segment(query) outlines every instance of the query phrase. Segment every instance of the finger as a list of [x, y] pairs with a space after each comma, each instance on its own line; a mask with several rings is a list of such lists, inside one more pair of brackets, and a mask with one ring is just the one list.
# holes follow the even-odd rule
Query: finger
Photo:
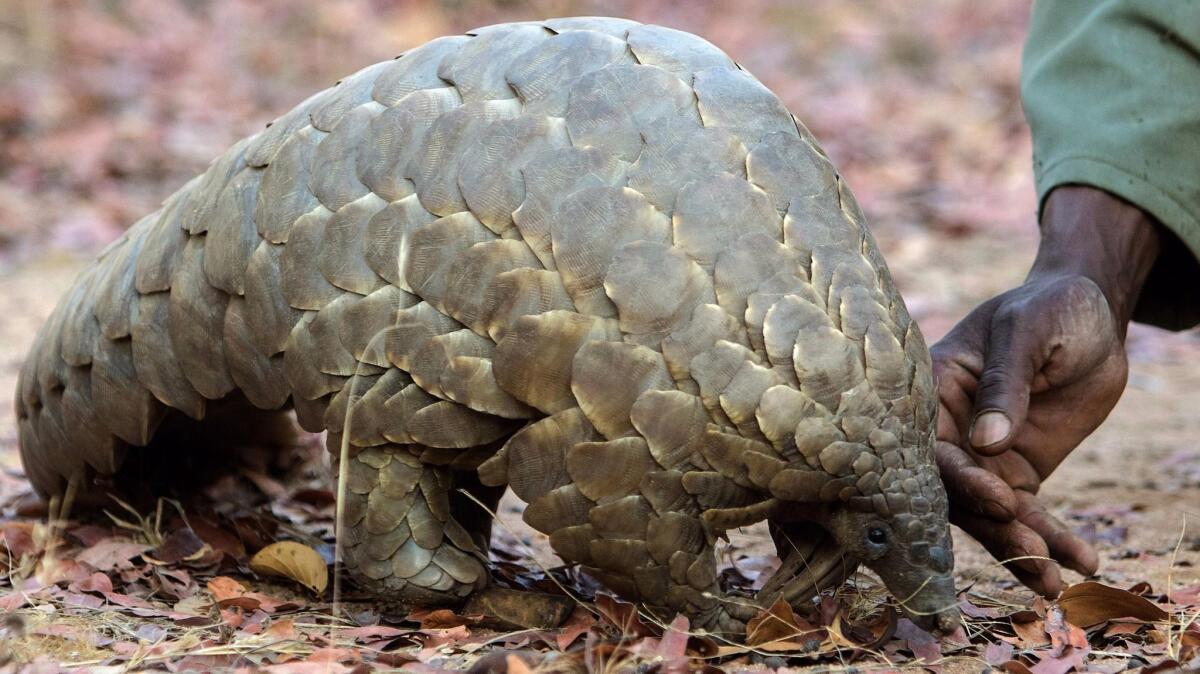
[[1018, 496], [1004, 480], [990, 471], [980, 467], [968, 453], [955, 445], [945, 442], [938, 442], [935, 447], [935, 457], [952, 506], [957, 507], [999, 522], [1009, 522], [1015, 518], [1019, 507]]
[[1073, 532], [1062, 522], [1048, 512], [1034, 494], [1017, 490], [1016, 496], [1020, 504], [1018, 514], [1020, 521], [1038, 533], [1046, 543], [1051, 556], [1065, 566], [1085, 576], [1090, 576], [1096, 573], [1099, 565], [1098, 555], [1094, 547]]
[[1034, 325], [1020, 317], [1015, 310], [1000, 309], [993, 317], [984, 364], [976, 391], [971, 427], [968, 434], [972, 449], [984, 455], [995, 456], [1008, 450], [1026, 418], [1031, 385], [1040, 363], [1038, 340]]
[[983, 349], [981, 339], [979, 344], [967, 344], [957, 333], [966, 331], [961, 325], [931, 348], [931, 355], [937, 392], [941, 406], [938, 417], [937, 438], [961, 446], [967, 446], [967, 435], [972, 417], [974, 392], [977, 385], [977, 374], [982, 368]]
[[1057, 565], [1048, 559], [1049, 551], [1046, 543], [1037, 532], [1018, 521], [1001, 524], [989, 519], [970, 514], [960, 510], [956, 512], [951, 510], [951, 520], [978, 541], [1023, 584], [1039, 594], [1050, 598], [1058, 596], [1062, 588], [1062, 579]]

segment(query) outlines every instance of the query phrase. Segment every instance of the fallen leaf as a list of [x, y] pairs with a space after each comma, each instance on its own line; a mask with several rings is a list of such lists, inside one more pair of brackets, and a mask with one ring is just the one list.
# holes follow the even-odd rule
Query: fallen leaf
[[1153, 596], [1154, 593], [1151, 584], [1145, 581], [1141, 581], [1128, 588], [1128, 591], [1133, 594], [1145, 597]]
[[965, 594], [959, 597], [959, 606], [961, 611], [964, 616], [972, 618], [986, 618], [988, 619], [1000, 617], [1000, 611], [994, 608], [986, 608], [980, 607], [971, 602]]
[[242, 596], [248, 591], [241, 583], [234, 579], [226, 576], [218, 576], [208, 581], [207, 588], [210, 593], [218, 603]]
[[164, 539], [162, 544], [153, 550], [143, 555], [146, 562], [158, 565], [168, 565], [197, 560], [212, 552], [211, 548], [190, 528], [181, 528], [173, 531]]
[[898, 622], [896, 630], [896, 637], [905, 640], [908, 648], [915, 656], [923, 660], [927, 664], [932, 664], [941, 659], [941, 650], [937, 639], [927, 632], [919, 628], [907, 618], [901, 618]]
[[424, 650], [437, 649], [448, 646], [451, 646], [469, 638], [471, 634], [466, 626], [457, 626], [457, 627], [446, 629], [438, 629], [422, 630], [421, 633], [424, 637], [422, 645]]
[[413, 630], [406, 630], [384, 625], [369, 625], [346, 629], [336, 628], [335, 633], [338, 637], [366, 641], [382, 639], [390, 639], [405, 635], [411, 634]]
[[76, 560], [87, 564], [97, 571], [107, 571], [132, 567], [130, 560], [140, 555], [149, 547], [126, 539], [116, 538], [107, 538], [82, 551], [76, 556]]
[[240, 538], [234, 533], [205, 517], [194, 517], [189, 520], [189, 524], [196, 535], [213, 549], [237, 560], [244, 560], [246, 553], [245, 546]]
[[1180, 663], [1173, 659], [1167, 659], [1141, 670], [1141, 674], [1150, 674], [1169, 673], [1182, 671]]
[[271, 623], [269, 627], [262, 633], [276, 640], [293, 640], [298, 638], [298, 633], [296, 629], [294, 621], [290, 619], [277, 620]]
[[656, 654], [669, 662], [685, 658], [688, 643], [689, 622], [687, 616], [677, 615], [668, 627], [659, 641]]
[[854, 646], [868, 651], [877, 649], [893, 637], [898, 626], [898, 615], [895, 609], [890, 606], [884, 606], [883, 611], [872, 616], [868, 619], [852, 623], [846, 618], [841, 619], [836, 623], [842, 634], [847, 637]]
[[507, 654], [506, 658], [507, 674], [531, 674], [532, 670], [523, 658], [514, 654]]
[[633, 604], [623, 602], [605, 594], [600, 594], [595, 597], [595, 605], [603, 618], [618, 629], [622, 635], [641, 636], [639, 637], [654, 636], [655, 632], [642, 622], [636, 608]]
[[1200, 606], [1200, 584], [1196, 584], [1178, 589], [1169, 593], [1169, 597], [1170, 601], [1176, 604], [1189, 607], [1196, 606]]
[[1065, 654], [1069, 649], [1088, 650], [1089, 646], [1086, 635], [1081, 628], [1068, 622], [1063, 611], [1060, 606], [1050, 606], [1047, 611], [1047, 616], [1044, 622], [1044, 626], [1052, 647], [1052, 653], [1059, 655]]
[[1075, 649], [1070, 649], [1060, 655], [1049, 652], [1039, 654], [1039, 660], [1029, 670], [1031, 674], [1064, 674], [1074, 669], [1084, 670], [1086, 652]]
[[746, 627], [746, 644], [750, 646], [758, 646], [772, 642], [787, 641], [799, 643], [811, 640], [823, 641], [826, 635], [824, 630], [796, 616], [790, 604], [781, 598], [750, 620]]
[[1013, 655], [1014, 650], [1012, 644], [1001, 642], [997, 642], [988, 644], [983, 653], [984, 660], [991, 666], [998, 667], [1011, 660]]
[[70, 584], [68, 589], [78, 592], [94, 592], [106, 595], [113, 592], [114, 588], [111, 579], [104, 573], [97, 572], [83, 580]]
[[473, 615], [460, 615], [450, 609], [418, 609], [407, 616], [406, 621], [418, 622], [423, 629], [443, 629], [465, 625], [475, 625], [481, 621], [481, 616]]
[[1059, 598], [1059, 603], [1068, 621], [1082, 627], [1088, 627], [1118, 618], [1135, 618], [1149, 622], [1165, 621], [1169, 617], [1166, 611], [1144, 598], [1130, 592], [1090, 581], [1069, 586]]
[[560, 650], [565, 650], [580, 636], [586, 633], [596, 625], [596, 621], [592, 613], [586, 610], [582, 606], [578, 606], [572, 612], [564, 623], [555, 637], [555, 642]]
[[34, 554], [39, 551], [34, 539], [33, 522], [9, 522], [0, 527], [0, 542], [7, 551], [6, 555], [18, 560], [25, 556]]
[[280, 541], [267, 546], [255, 554], [250, 561], [250, 568], [257, 573], [284, 577], [294, 580], [310, 590], [318, 596], [324, 593], [328, 583], [328, 570], [324, 560], [317, 551], [310, 547], [293, 541]]

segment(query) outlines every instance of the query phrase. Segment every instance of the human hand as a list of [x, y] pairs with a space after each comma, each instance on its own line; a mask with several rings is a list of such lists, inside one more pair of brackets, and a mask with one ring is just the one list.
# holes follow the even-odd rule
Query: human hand
[[[1095, 551], [1041, 505], [1035, 495], [1042, 481], [1107, 417], [1123, 391], [1128, 373], [1123, 339], [1137, 296], [1158, 252], [1158, 233], [1152, 220], [1135, 207], [1093, 188], [1067, 187], [1056, 189], [1047, 203], [1038, 257], [1025, 283], [980, 305], [931, 349], [940, 402], [937, 458], [950, 498], [951, 520], [981, 542], [996, 558], [1049, 557], [1087, 576], [1095, 572], [1098, 562]], [[1057, 596], [1063, 584], [1057, 566], [1043, 559], [1023, 559], [1007, 565], [1020, 581], [1045, 596]]]

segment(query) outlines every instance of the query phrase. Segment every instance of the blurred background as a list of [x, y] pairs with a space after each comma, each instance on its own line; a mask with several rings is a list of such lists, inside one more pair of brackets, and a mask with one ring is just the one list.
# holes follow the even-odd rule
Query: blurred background
[[[436, 37], [496, 22], [584, 14], [616, 15], [694, 32], [717, 44], [772, 89], [817, 136], [862, 203], [905, 299], [932, 344], [975, 304], [1020, 282], [1035, 250], [1037, 236], [1028, 133], [1019, 104], [1020, 53], [1029, 9], [1028, 1], [776, 0], [322, 0], [0, 0], [0, 463], [11, 481], [20, 481], [9, 396], [27, 344], [83, 262], [237, 141], [341, 77]], [[1145, 579], [1149, 559], [1179, 539], [1178, 491], [1200, 489], [1200, 422], [1194, 411], [1200, 337], [1137, 327], [1130, 334], [1131, 386], [1113, 417], [1049, 483], [1045, 494], [1056, 510], [1092, 532], [1123, 528], [1103, 541], [1110, 572]], [[959, 552], [960, 573], [1003, 577], [970, 545]], [[1133, 525], [1113, 524], [1113, 511], [1095, 511], [1096, 503], [1121, 504]], [[1200, 538], [1191, 533], [1192, 550], [1200, 551]], [[1122, 557], [1126, 545], [1140, 552]]]
[[[237, 139], [252, 133], [312, 93], [361, 68], [436, 37], [502, 21], [585, 14], [617, 15], [698, 33], [725, 50], [772, 89], [815, 132], [864, 205], [879, 236], [890, 243], [917, 228], [952, 240], [976, 234], [1000, 235], [1003, 241], [1032, 240], [1034, 199], [1029, 170], [1029, 143], [1018, 101], [1019, 52], [1028, 8], [1025, 2], [978, 3], [967, 0], [937, 0], [922, 3], [771, 0], [710, 1], [622, 0], [324, 0], [0, 0], [0, 264], [10, 267], [50, 251], [90, 254], [155, 206]], [[918, 316], [937, 304], [911, 295]]]

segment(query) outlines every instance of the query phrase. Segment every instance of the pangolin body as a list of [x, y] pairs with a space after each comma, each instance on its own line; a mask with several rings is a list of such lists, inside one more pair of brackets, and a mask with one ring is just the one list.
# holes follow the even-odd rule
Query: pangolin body
[[304, 429], [327, 432], [332, 449], [348, 441], [345, 553], [350, 572], [366, 587], [417, 604], [452, 604], [485, 585], [488, 518], [456, 493], [463, 488], [493, 503], [504, 484], [528, 504], [523, 517], [569, 562], [578, 563], [613, 590], [658, 610], [686, 612], [697, 626], [737, 631], [755, 602], [726, 599], [718, 585], [713, 544], [725, 530], [769, 519], [786, 567], [758, 599], [800, 602], [840, 582], [864, 560], [922, 624], [947, 628], [955, 619], [945, 495], [932, 458], [935, 405], [928, 354], [849, 191], [813, 138], [772, 93], [711, 44], [684, 32], [617, 19], [579, 18], [494, 26], [439, 39], [352, 75], [240, 142], [102, 253], [47, 320], [21, 373], [17, 404], [22, 455], [29, 478], [44, 496], [116, 473], [129, 452], [171, 451], [151, 443], [164, 418], [203, 419], [215, 402], [240, 396], [262, 410], [293, 407]]

